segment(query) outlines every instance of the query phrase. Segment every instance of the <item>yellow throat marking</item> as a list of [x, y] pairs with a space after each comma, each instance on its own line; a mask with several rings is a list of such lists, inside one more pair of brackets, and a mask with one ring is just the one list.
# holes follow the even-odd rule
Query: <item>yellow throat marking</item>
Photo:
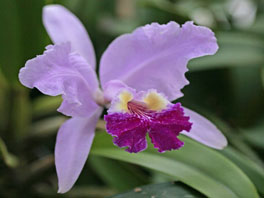
[[168, 103], [167, 99], [162, 96], [162, 95], [157, 93], [157, 92], [153, 90], [149, 92], [148, 92], [144, 98], [143, 100], [147, 105], [149, 109], [155, 111], [159, 111], [166, 108], [166, 107]]
[[[169, 102], [168, 101], [164, 96], [158, 93], [154, 90], [152, 90], [146, 93], [146, 95], [140, 100], [143, 102], [147, 105], [147, 107], [149, 110], [158, 111], [165, 109]], [[118, 95], [119, 101], [115, 104], [114, 108], [116, 112], [128, 112], [128, 102], [132, 101], [133, 99], [133, 94], [130, 92], [126, 90], [124, 90]]]
[[117, 110], [122, 111], [128, 112], [128, 110], [127, 103], [133, 99], [133, 97], [131, 93], [127, 91], [122, 91], [124, 92], [121, 92], [119, 96], [118, 96], [120, 100], [120, 101], [121, 102], [117, 103], [116, 108]]

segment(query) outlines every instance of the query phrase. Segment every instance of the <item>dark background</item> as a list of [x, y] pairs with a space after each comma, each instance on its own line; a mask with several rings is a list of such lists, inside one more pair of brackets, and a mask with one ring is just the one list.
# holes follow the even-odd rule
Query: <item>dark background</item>
[[[210, 118], [223, 132], [227, 136], [230, 146], [238, 152], [238, 156], [243, 155], [244, 159], [254, 163], [263, 176], [256, 178], [246, 173], [257, 187], [259, 193], [264, 194], [260, 187], [264, 182], [264, 156], [264, 46], [264, 2], [260, 0], [97, 0], [65, 0], [59, 1], [45, 0], [0, 0], [0, 134], [0, 197], [103, 197], [134, 188], [136, 186], [170, 180], [165, 176], [141, 167], [122, 162], [91, 155], [76, 185], [70, 193], [63, 195], [56, 194], [57, 182], [53, 156], [54, 147], [57, 129], [66, 118], [55, 111], [62, 99], [42, 95], [36, 89], [30, 90], [22, 86], [18, 81], [18, 70], [24, 66], [26, 60], [30, 59], [43, 52], [45, 46], [51, 42], [42, 24], [41, 14], [43, 5], [57, 3], [64, 5], [80, 18], [88, 31], [95, 48], [98, 63], [103, 52], [111, 41], [121, 34], [130, 32], [137, 27], [152, 22], [166, 23], [172, 20], [182, 25], [185, 21], [192, 20], [197, 24], [210, 27], [216, 34], [220, 48], [216, 55], [196, 59], [189, 62], [190, 71], [186, 75], [191, 84], [182, 90], [185, 95], [179, 102]], [[117, 175], [124, 175], [133, 173], [133, 178], [120, 177], [113, 179]], [[111, 171], [105, 170], [102, 164], [106, 164]], [[235, 164], [243, 170], [240, 163]]]

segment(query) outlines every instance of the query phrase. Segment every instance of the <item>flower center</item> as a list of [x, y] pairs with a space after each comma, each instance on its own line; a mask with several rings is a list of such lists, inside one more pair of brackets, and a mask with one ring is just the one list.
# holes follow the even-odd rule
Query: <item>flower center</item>
[[151, 113], [155, 112], [149, 109], [148, 108], [146, 103], [138, 101], [132, 100], [127, 103], [128, 112], [132, 114], [134, 114], [142, 118], [150, 119], [150, 117]]
[[111, 113], [116, 113], [120, 112], [125, 113], [129, 113], [134, 114], [143, 118], [150, 118], [151, 114], [156, 113], [154, 112], [159, 112], [167, 108], [167, 105], [170, 104], [168, 100], [161, 94], [159, 93], [155, 90], [149, 90], [146, 92], [142, 92], [136, 93], [132, 91], [124, 89], [120, 92], [112, 102], [110, 108], [108, 112]]

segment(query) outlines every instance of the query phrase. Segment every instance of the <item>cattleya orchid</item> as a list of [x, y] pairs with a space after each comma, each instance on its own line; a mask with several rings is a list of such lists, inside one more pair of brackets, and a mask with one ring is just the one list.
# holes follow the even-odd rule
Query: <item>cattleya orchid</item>
[[224, 136], [210, 121], [198, 114], [184, 107], [179, 103], [170, 103], [183, 95], [181, 89], [189, 83], [185, 77], [188, 61], [193, 58], [216, 53], [218, 46], [213, 32], [207, 28], [194, 25], [193, 22], [187, 22], [181, 26], [174, 22], [162, 25], [155, 23], [138, 28], [130, 34], [121, 35], [110, 44], [102, 56], [99, 69], [100, 84], [95, 71], [96, 63], [94, 50], [88, 34], [78, 18], [65, 8], [59, 5], [49, 5], [44, 7], [43, 14], [44, 25], [54, 44], [47, 46], [44, 54], [27, 61], [24, 67], [20, 70], [19, 77], [22, 84], [30, 88], [36, 88], [45, 94], [53, 96], [62, 95], [63, 101], [58, 111], [71, 118], [64, 123], [60, 128], [57, 135], [55, 150], [55, 161], [59, 187], [58, 192], [63, 193], [68, 191], [76, 181], [84, 165], [90, 150], [95, 133], [95, 127], [104, 107], [108, 108], [108, 114], [104, 116], [107, 132], [114, 137], [114, 144], [120, 147], [127, 147], [127, 152], [136, 153], [147, 148], [146, 136], [147, 132], [154, 146], [160, 152], [181, 148], [184, 143], [176, 137], [181, 133], [208, 146], [218, 149], [225, 147], [227, 142]]

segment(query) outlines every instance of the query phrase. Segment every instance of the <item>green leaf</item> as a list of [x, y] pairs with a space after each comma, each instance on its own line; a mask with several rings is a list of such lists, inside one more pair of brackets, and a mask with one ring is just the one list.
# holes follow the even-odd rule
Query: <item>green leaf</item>
[[0, 65], [4, 74], [8, 80], [10, 80], [14, 81], [17, 77], [17, 67], [21, 64], [22, 58], [20, 51], [21, 53], [21, 31], [19, 21], [19, 17], [17, 11], [17, 6], [18, 6], [15, 0], [1, 0], [0, 13], [0, 22], [2, 31], [0, 31]]
[[60, 96], [53, 97], [47, 96], [41, 96], [39, 97], [33, 101], [33, 115], [36, 116], [41, 116], [49, 114], [55, 112], [56, 110], [60, 105], [62, 101], [62, 97]]
[[36, 137], [45, 137], [56, 134], [59, 128], [63, 123], [67, 119], [63, 116], [53, 116], [55, 117], [50, 117], [36, 122], [31, 125], [29, 137], [31, 138]]
[[233, 131], [233, 129], [229, 127], [229, 125], [222, 120], [217, 117], [216, 117], [211, 114], [208, 116], [224, 134], [227, 138], [229, 140], [229, 144], [233, 146], [250, 159], [257, 163], [260, 167], [264, 168], [264, 163], [251, 147], [247, 144], [246, 143], [244, 139], [244, 136], [240, 135], [242, 134], [237, 132], [239, 131]]
[[252, 145], [256, 147], [258, 147], [264, 149], [264, 124], [262, 120], [262, 123], [254, 127], [250, 128], [241, 129], [243, 133], [243, 135], [248, 142]]
[[264, 183], [264, 169], [257, 164], [246, 156], [241, 153], [235, 149], [231, 147], [227, 147], [226, 149], [221, 152], [243, 170], [253, 182], [256, 186], [258, 190], [261, 194], [264, 194], [264, 187], [263, 189]]
[[[182, 3], [180, 8], [179, 4], [176, 4], [169, 1], [159, 0], [142, 0], [137, 2], [141, 4], [141, 6], [148, 7], [153, 7], [165, 12], [172, 13], [170, 14], [174, 14], [177, 16], [182, 17], [187, 19], [188, 17], [188, 13], [190, 9], [195, 9], [193, 8], [198, 5], [195, 4], [196, 2], [189, 3], [187, 6], [182, 6]], [[190, 6], [192, 7], [187, 7]]]
[[0, 19], [1, 29], [5, 31], [0, 31], [0, 65], [6, 78], [11, 82], [17, 82], [18, 78], [18, 74], [19, 68], [23, 66], [27, 59], [34, 57], [37, 54], [42, 52], [44, 46], [43, 45], [44, 29], [42, 25], [41, 14], [42, 16], [42, 6], [44, 5], [43, 0], [37, 0], [39, 1], [31, 0], [20, 1], [12, 0], [0, 0]]
[[170, 176], [163, 174], [159, 172], [153, 172], [152, 175], [152, 183], [161, 183], [171, 181], [177, 181], [176, 179]]
[[99, 175], [103, 181], [107, 183], [109, 187], [110, 186], [116, 189], [121, 191], [128, 190], [137, 186], [142, 185], [147, 183], [145, 177], [146, 179], [146, 175], [142, 173], [142, 172], [128, 164], [122, 163], [119, 161], [109, 159], [96, 156], [92, 156], [90, 157], [89, 158], [89, 163], [92, 167]]
[[264, 25], [263, 27], [264, 21], [264, 14], [261, 14], [264, 12], [259, 12], [259, 16], [258, 14], [257, 17], [253, 25], [250, 26], [248, 30], [247, 28], [247, 31], [255, 33], [262, 35], [264, 34]]
[[5, 131], [7, 127], [8, 123], [9, 115], [10, 114], [9, 105], [10, 101], [7, 96], [8, 94], [8, 90], [9, 86], [6, 79], [5, 78], [0, 67], [0, 127], [1, 131]]
[[114, 194], [117, 193], [117, 192], [107, 187], [95, 186], [96, 185], [83, 186], [79, 185], [81, 186], [76, 185], [68, 192], [62, 195], [58, 195], [55, 191], [53, 186], [49, 185], [48, 185], [43, 182], [44, 183], [39, 184], [35, 190], [37, 192], [38, 196], [38, 197], [53, 198], [104, 198]]
[[28, 89], [25, 88], [20, 85], [15, 85], [12, 90], [11, 94], [10, 99], [12, 102], [11, 111], [12, 115], [12, 118], [11, 123], [12, 121], [11, 129], [15, 138], [19, 140], [19, 139], [23, 138], [28, 135], [28, 131], [31, 120], [32, 113], [31, 110], [32, 110], [30, 101]]
[[132, 191], [113, 196], [110, 198], [181, 198], [185, 197], [192, 198], [200, 198], [204, 197], [198, 192], [197, 192], [190, 188], [178, 182], [174, 183], [170, 182], [172, 183], [165, 183], [148, 185], [136, 188]]
[[264, 89], [264, 67], [262, 67], [261, 70], [261, 78], [263, 87]]
[[146, 167], [163, 173], [173, 177], [199, 191], [209, 197], [220, 198], [227, 197], [231, 198], [246, 197], [257, 198], [258, 196], [255, 187], [249, 179], [238, 167], [225, 157], [216, 151], [206, 147], [186, 137], [180, 137], [185, 142], [185, 146], [181, 149], [177, 151], [173, 151], [160, 154], [153, 148], [149, 144], [149, 148], [143, 152], [135, 154], [131, 154], [113, 145], [111, 136], [105, 133], [98, 133], [96, 136], [91, 153], [97, 155], [128, 162]]
[[6, 165], [13, 168], [18, 166], [19, 162], [17, 158], [17, 157], [12, 154], [8, 152], [7, 148], [3, 140], [2, 139], [1, 137], [0, 139], [0, 153]]
[[11, 84], [7, 87], [0, 86], [1, 89], [0, 94], [0, 114], [1, 116], [0, 121], [0, 125], [2, 132], [3, 137], [7, 138], [8, 141], [20, 140], [26, 136], [28, 132], [29, 126], [31, 122], [31, 104], [28, 95], [28, 90], [18, 84]]
[[[232, 107], [229, 111], [233, 120], [239, 122], [236, 124], [242, 126], [251, 125], [255, 120], [259, 118], [259, 116], [263, 114], [263, 106], [264, 94], [261, 80], [260, 71], [261, 67], [250, 67], [240, 68], [236, 67], [238, 68], [233, 68], [229, 70], [229, 75], [231, 80], [230, 89], [231, 87], [232, 100], [233, 102]], [[254, 92], [251, 91], [254, 90]]]

